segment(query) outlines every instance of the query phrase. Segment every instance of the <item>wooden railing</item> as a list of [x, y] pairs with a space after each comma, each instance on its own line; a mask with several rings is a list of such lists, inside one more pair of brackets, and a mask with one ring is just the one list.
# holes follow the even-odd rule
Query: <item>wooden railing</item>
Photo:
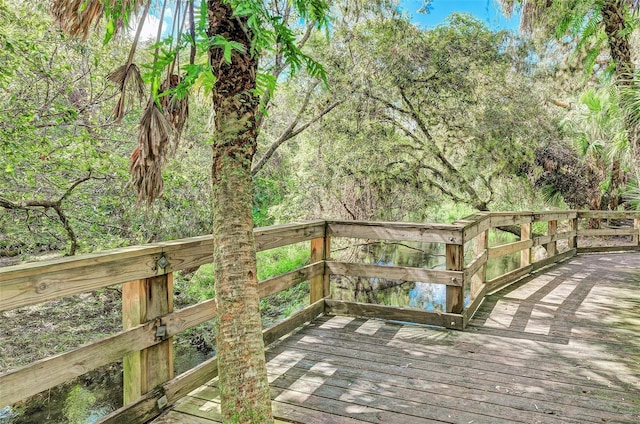
[[[486, 295], [542, 268], [582, 252], [625, 250], [640, 251], [640, 212], [555, 211], [551, 212], [518, 212], [480, 213], [451, 224], [423, 224], [340, 221], [316, 221], [255, 229], [256, 248], [260, 251], [310, 240], [310, 265], [260, 282], [259, 291], [261, 297], [276, 293], [306, 281], [310, 284], [310, 305], [263, 332], [265, 343], [269, 344], [322, 313], [342, 314], [381, 318], [464, 329]], [[120, 249], [82, 256], [14, 266], [0, 269], [0, 312], [85, 292], [122, 284], [123, 302], [123, 331], [73, 350], [0, 374], [0, 407], [12, 404], [102, 366], [124, 358], [124, 407], [104, 418], [101, 422], [143, 422], [156, 416], [168, 405], [217, 375], [217, 359], [213, 358], [178, 376], [173, 376], [171, 337], [213, 318], [216, 312], [215, 298], [177, 311], [173, 311], [172, 272], [212, 262], [213, 249], [211, 236], [193, 238]], [[334, 300], [330, 298], [330, 275], [381, 278], [446, 285], [445, 311], [439, 312]], [[342, 262], [330, 257], [332, 238], [443, 243], [446, 259], [445, 270]], [[488, 262], [506, 255], [519, 255], [519, 266], [487, 280]], [[490, 247], [490, 233], [498, 228], [519, 229], [519, 240]], [[628, 241], [612, 245], [605, 238], [603, 246], [581, 245], [585, 237], [626, 236]], [[632, 226], [616, 227], [609, 225], [611, 219], [632, 221]], [[600, 229], [587, 228], [597, 219]], [[465, 305], [464, 293], [470, 293], [470, 298]]]
[[[77, 377], [104, 365], [123, 359], [125, 407], [116, 414], [109, 415], [101, 422], [143, 422], [156, 416], [166, 406], [217, 375], [217, 360], [213, 358], [177, 377], [173, 376], [172, 337], [190, 328], [212, 319], [216, 312], [215, 298], [173, 312], [172, 272], [212, 262], [213, 252], [212, 236], [193, 238], [113, 250], [93, 254], [14, 266], [0, 269], [0, 312], [107, 287], [122, 284], [123, 304], [123, 331], [73, 350], [0, 374], [0, 407], [12, 404]], [[303, 268], [260, 282], [258, 291], [262, 297], [284, 290], [304, 281], [311, 281], [311, 305], [284, 321], [264, 331], [265, 343], [270, 343], [323, 312], [325, 291], [324, 282], [324, 244], [326, 229], [325, 220], [255, 229], [256, 250], [260, 251], [311, 240], [311, 263]]]

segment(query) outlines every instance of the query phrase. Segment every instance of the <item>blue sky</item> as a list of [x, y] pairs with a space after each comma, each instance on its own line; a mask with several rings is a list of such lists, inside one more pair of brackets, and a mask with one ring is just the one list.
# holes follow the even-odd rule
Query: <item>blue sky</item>
[[421, 0], [400, 0], [401, 9], [409, 13], [412, 17], [412, 21], [425, 28], [432, 28], [446, 21], [446, 19], [452, 12], [461, 12], [470, 13], [483, 22], [490, 28], [495, 30], [506, 29], [517, 31], [519, 23], [519, 16], [514, 15], [511, 20], [507, 20], [501, 12], [498, 5], [497, 0], [432, 0], [429, 13], [418, 13], [424, 2]]

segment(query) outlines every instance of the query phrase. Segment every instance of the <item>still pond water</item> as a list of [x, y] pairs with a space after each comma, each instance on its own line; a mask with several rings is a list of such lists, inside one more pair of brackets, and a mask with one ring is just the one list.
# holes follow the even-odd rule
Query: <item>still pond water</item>
[[[331, 276], [332, 299], [370, 303], [384, 305], [416, 308], [428, 311], [444, 311], [446, 299], [446, 286], [428, 281], [418, 282], [410, 282], [378, 278]], [[439, 270], [446, 270], [445, 245], [440, 243], [401, 242], [403, 243], [378, 243], [364, 244], [340, 251], [340, 259], [348, 262], [389, 266], [400, 266]], [[487, 265], [487, 278], [490, 279], [517, 268], [520, 260], [518, 253], [490, 260]], [[473, 258], [472, 249], [466, 249], [465, 263], [469, 263]], [[472, 300], [468, 289], [464, 292], [465, 306]], [[507, 239], [498, 244], [512, 241]]]

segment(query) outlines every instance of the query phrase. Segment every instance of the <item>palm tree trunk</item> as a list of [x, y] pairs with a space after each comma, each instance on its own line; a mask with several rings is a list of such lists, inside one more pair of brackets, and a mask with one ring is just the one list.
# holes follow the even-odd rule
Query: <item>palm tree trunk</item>
[[630, 34], [626, 17], [627, 12], [627, 8], [622, 0], [605, 0], [601, 7], [601, 11], [609, 48], [612, 59], [615, 65], [615, 72], [618, 86], [624, 85], [628, 85], [632, 82], [630, 78], [633, 68], [631, 57], [631, 50], [629, 38]]
[[209, 26], [208, 36], [221, 35], [226, 39], [244, 44], [246, 53], [234, 51], [231, 64], [225, 61], [222, 50], [214, 47], [210, 51], [210, 63], [217, 81], [213, 91], [213, 102], [216, 115], [213, 142], [213, 203], [214, 218], [213, 233], [216, 299], [218, 309], [217, 330], [219, 381], [223, 422], [242, 423], [273, 423], [269, 388], [266, 371], [257, 285], [255, 245], [253, 236], [251, 163], [256, 149], [257, 138], [256, 117], [260, 101], [252, 91], [255, 87], [257, 59], [250, 54], [250, 35], [247, 31], [246, 19], [233, 17], [231, 7], [217, 0], [208, 0]]

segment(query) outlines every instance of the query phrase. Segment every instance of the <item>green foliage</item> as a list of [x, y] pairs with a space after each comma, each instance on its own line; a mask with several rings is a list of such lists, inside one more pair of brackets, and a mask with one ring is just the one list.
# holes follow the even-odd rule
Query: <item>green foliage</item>
[[86, 422], [91, 412], [91, 407], [95, 404], [96, 400], [95, 396], [90, 392], [77, 384], [70, 392], [65, 400], [63, 412], [68, 421], [69, 424], [82, 424]]
[[[515, 181], [518, 187], [529, 184], [521, 170], [533, 162], [535, 147], [549, 138], [557, 138], [555, 122], [543, 108], [542, 92], [537, 96], [530, 74], [530, 50], [504, 32], [492, 33], [480, 22], [467, 15], [453, 15], [447, 24], [430, 31], [422, 31], [401, 18], [373, 18], [347, 28], [335, 28], [333, 43], [326, 45], [316, 38], [312, 44], [321, 61], [332, 66], [327, 68], [332, 91], [345, 100], [310, 133], [303, 136], [285, 159], [301, 189], [293, 187], [282, 208], [270, 209], [278, 218], [329, 216], [351, 219], [417, 220], [428, 219], [429, 212], [444, 202], [465, 203], [472, 208], [486, 209], [497, 198], [499, 190]], [[305, 79], [289, 81], [302, 87], [292, 92], [303, 92]], [[318, 96], [318, 103], [326, 102], [330, 95]]]
[[214, 269], [212, 264], [206, 264], [199, 267], [197, 271], [185, 283], [183, 279], [176, 281], [176, 288], [181, 292], [181, 296], [187, 299], [187, 303], [195, 303], [214, 298], [215, 296], [214, 279]]
[[258, 278], [260, 281], [274, 276], [283, 274], [292, 270], [303, 267], [309, 263], [309, 250], [308, 243], [304, 243], [304, 245], [300, 244], [290, 245], [257, 253], [257, 258]]

